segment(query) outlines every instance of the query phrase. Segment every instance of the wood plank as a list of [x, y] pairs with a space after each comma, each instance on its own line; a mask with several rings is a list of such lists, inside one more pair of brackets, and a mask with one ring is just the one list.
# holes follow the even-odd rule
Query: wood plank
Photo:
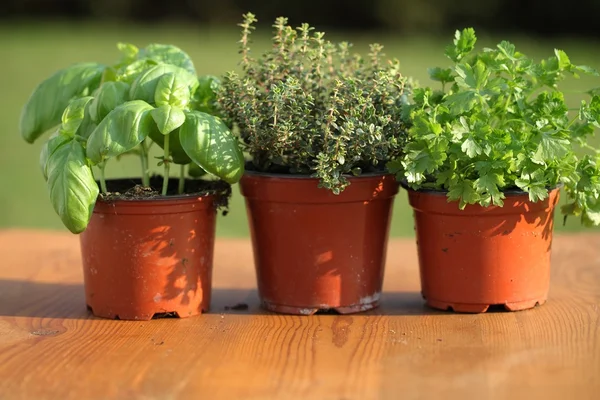
[[[294, 316], [272, 314], [259, 309], [250, 245], [246, 240], [218, 240], [215, 253], [214, 298], [211, 312], [195, 318], [154, 320], [146, 322], [115, 321], [92, 318], [85, 308], [77, 237], [62, 233], [9, 230], [0, 232], [0, 399], [262, 399], [269, 398], [360, 399], [383, 398], [505, 399], [510, 398], [597, 399], [600, 388], [600, 235], [558, 236], [554, 244], [552, 282], [549, 303], [537, 309], [515, 313], [497, 312], [474, 316], [433, 311], [423, 306], [419, 293], [418, 267], [415, 246], [412, 240], [391, 240], [389, 249], [382, 308], [359, 315], [343, 316], [332, 315]], [[249, 304], [247, 312], [224, 309], [240, 301]]]

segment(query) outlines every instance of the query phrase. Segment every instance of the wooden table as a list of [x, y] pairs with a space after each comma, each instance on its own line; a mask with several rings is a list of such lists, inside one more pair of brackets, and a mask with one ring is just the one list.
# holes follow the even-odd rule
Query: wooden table
[[[419, 292], [416, 250], [412, 240], [393, 240], [389, 247], [383, 306], [378, 310], [352, 316], [318, 315], [308, 317], [270, 314], [259, 309], [249, 241], [218, 239], [215, 252], [214, 299], [211, 313], [187, 319], [164, 319], [141, 322], [104, 320], [91, 317], [85, 308], [77, 237], [63, 233], [8, 230], [0, 232], [0, 399], [290, 399], [413, 399], [600, 399], [600, 235], [561, 236], [555, 239], [551, 295], [546, 305], [526, 312], [467, 315], [433, 311], [424, 307]], [[247, 311], [228, 311], [224, 308], [239, 302], [250, 304]]]

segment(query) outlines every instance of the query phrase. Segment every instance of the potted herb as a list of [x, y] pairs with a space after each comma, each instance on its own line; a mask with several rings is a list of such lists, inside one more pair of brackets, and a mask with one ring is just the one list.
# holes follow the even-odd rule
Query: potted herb
[[[75, 64], [57, 72], [39, 85], [26, 103], [21, 116], [20, 131], [26, 141], [32, 143], [48, 130], [55, 130], [42, 148], [40, 162], [54, 209], [70, 232], [80, 233], [86, 297], [87, 304], [96, 316], [125, 319], [150, 319], [156, 314], [176, 314], [181, 317], [197, 314], [209, 307], [216, 209], [227, 202], [231, 183], [238, 181], [243, 172], [243, 158], [236, 139], [214, 112], [215, 90], [219, 81], [209, 76], [197, 77], [192, 61], [187, 54], [175, 46], [154, 44], [140, 50], [132, 45], [118, 44], [123, 56], [120, 62], [112, 66], [90, 63]], [[141, 160], [140, 179], [106, 180], [104, 173], [106, 164], [126, 154], [136, 154]], [[150, 148], [155, 144], [161, 147], [159, 164], [163, 169], [163, 177], [149, 175]], [[202, 176], [205, 171], [221, 179], [192, 179], [185, 176]], [[179, 178], [170, 178], [172, 166], [179, 169]]]
[[293, 29], [282, 16], [275, 21], [272, 47], [255, 60], [250, 53], [250, 39], [256, 20], [254, 15], [247, 13], [242, 24], [241, 51], [243, 74], [228, 73], [217, 95], [224, 118], [237, 128], [251, 159], [241, 180], [241, 192], [245, 196], [251, 230], [259, 292], [264, 307], [275, 312], [310, 314], [323, 309], [334, 309], [341, 313], [363, 311], [377, 306], [380, 297], [392, 204], [398, 189], [394, 176], [384, 170], [386, 162], [401, 155], [406, 135], [405, 124], [402, 116], [409, 90], [408, 80], [400, 73], [398, 61], [383, 62], [380, 45], [372, 45], [368, 60], [351, 53], [350, 43], [331, 43], [306, 23]]
[[410, 106], [411, 126], [405, 154], [387, 165], [406, 186], [415, 217], [423, 296], [431, 307], [465, 312], [485, 312], [490, 305], [502, 305], [509, 310], [523, 310], [545, 302], [548, 294], [550, 259], [553, 228], [553, 213], [562, 186], [568, 202], [561, 208], [565, 214], [580, 216], [584, 225], [600, 225], [600, 152], [587, 142], [600, 122], [600, 98], [596, 95], [582, 102], [576, 113], [570, 111], [558, 83], [568, 75], [587, 74], [599, 76], [591, 67], [573, 65], [564, 51], [556, 50], [554, 56], [538, 63], [518, 52], [513, 44], [503, 41], [493, 49], [474, 50], [476, 38], [473, 28], [457, 32], [454, 44], [446, 48], [446, 55], [454, 64], [449, 68], [434, 68], [429, 71], [432, 79], [441, 82], [441, 90], [426, 88], [414, 89], [414, 104]]

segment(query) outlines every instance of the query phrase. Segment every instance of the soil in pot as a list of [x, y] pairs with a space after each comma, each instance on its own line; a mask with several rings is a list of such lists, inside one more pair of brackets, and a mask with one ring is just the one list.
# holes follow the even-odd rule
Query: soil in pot
[[[167, 316], [187, 317], [208, 310], [210, 302], [216, 213], [218, 206], [226, 205], [231, 187], [223, 182], [212, 182], [193, 180], [186, 182], [186, 189], [193, 194], [159, 196], [162, 178], [156, 177], [151, 180], [152, 189], [142, 188], [138, 180], [124, 179], [107, 182], [109, 193], [98, 198], [88, 227], [80, 236], [86, 298], [87, 304], [95, 316], [132, 320], [148, 320], [154, 317]], [[169, 182], [169, 193], [176, 193], [177, 180], [173, 179]]]
[[529, 201], [527, 193], [517, 192], [507, 192], [503, 207], [491, 206], [468, 205], [464, 210], [459, 210], [457, 202], [447, 202], [446, 193], [438, 192], [409, 190], [409, 201], [414, 210], [415, 225], [419, 256], [422, 293], [428, 305], [438, 309], [477, 313], [487, 311], [490, 306], [501, 306], [507, 310], [514, 311], [528, 309], [545, 302], [548, 295], [550, 275], [550, 260], [553, 230], [554, 210], [559, 198], [559, 189], [553, 189], [546, 200], [534, 203]]
[[392, 175], [367, 175], [349, 178], [351, 183], [341, 194], [335, 195], [326, 189], [318, 188], [318, 179], [305, 177], [247, 172], [240, 182], [241, 192], [245, 196], [253, 246], [259, 293], [263, 306], [269, 310], [282, 313], [309, 315], [321, 310], [334, 310], [340, 313], [352, 313], [371, 309], [379, 305], [393, 200], [398, 191], [398, 185]]

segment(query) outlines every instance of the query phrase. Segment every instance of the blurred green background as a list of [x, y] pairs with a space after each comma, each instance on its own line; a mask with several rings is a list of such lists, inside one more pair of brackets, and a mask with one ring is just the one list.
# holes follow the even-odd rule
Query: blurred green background
[[[272, 20], [277, 15], [293, 16], [291, 23], [308, 22], [327, 32], [329, 39], [352, 41], [357, 51], [364, 52], [370, 42], [378, 42], [385, 46], [385, 55], [400, 59], [405, 74], [412, 76], [422, 84], [428, 84], [427, 67], [446, 65], [442, 49], [451, 40], [454, 30], [466, 26], [476, 26], [481, 46], [492, 46], [500, 40], [507, 39], [515, 43], [520, 51], [536, 58], [552, 56], [554, 47], [564, 49], [574, 63], [600, 67], [599, 39], [586, 30], [588, 26], [564, 26], [553, 31], [545, 25], [519, 26], [519, 18], [499, 28], [494, 15], [503, 15], [502, 1], [479, 2], [465, 1], [470, 4], [487, 4], [484, 8], [449, 7], [442, 1], [369, 1], [344, 3], [351, 18], [333, 14], [328, 17], [310, 10], [311, 0], [303, 5], [281, 2], [279, 7], [263, 5], [256, 1], [246, 3], [256, 6], [244, 8], [241, 2], [229, 0], [205, 14], [197, 10], [204, 2], [189, 0], [183, 3], [194, 6], [187, 14], [176, 7], [180, 2], [107, 1], [102, 4], [80, 0], [49, 2], [31, 0], [19, 2], [9, 0], [0, 7], [0, 119], [0, 137], [2, 141], [0, 148], [0, 227], [22, 227], [66, 230], [52, 209], [38, 165], [41, 140], [30, 146], [18, 134], [18, 121], [21, 108], [36, 85], [55, 71], [72, 63], [83, 61], [113, 62], [118, 58], [115, 42], [130, 42], [142, 47], [151, 42], [168, 43], [179, 46], [192, 56], [199, 74], [221, 75], [229, 70], [237, 69], [237, 42], [239, 35], [237, 25], [242, 13], [250, 10], [256, 13], [261, 24], [255, 37], [256, 52], [268, 45]], [[248, 232], [246, 216], [239, 189], [236, 185], [229, 214], [218, 221], [218, 236], [246, 236]], [[401, 192], [396, 201], [391, 234], [395, 236], [413, 235], [412, 218], [405, 193]], [[125, 159], [119, 162], [110, 162], [106, 169], [110, 177], [138, 176], [138, 159]], [[572, 92], [593, 86], [600, 86], [600, 79], [569, 80], [564, 87]], [[581, 231], [578, 220], [571, 218], [564, 227], [557, 212], [557, 231]], [[579, 95], [573, 93], [569, 99], [575, 107]], [[154, 3], [161, 5], [162, 14], [153, 8]], [[596, 2], [590, 2], [590, 12], [595, 11]], [[144, 16], [145, 5], [153, 11]], [[54, 8], [43, 8], [46, 3], [55, 4]], [[30, 4], [30, 8], [21, 8], [22, 3]]]

